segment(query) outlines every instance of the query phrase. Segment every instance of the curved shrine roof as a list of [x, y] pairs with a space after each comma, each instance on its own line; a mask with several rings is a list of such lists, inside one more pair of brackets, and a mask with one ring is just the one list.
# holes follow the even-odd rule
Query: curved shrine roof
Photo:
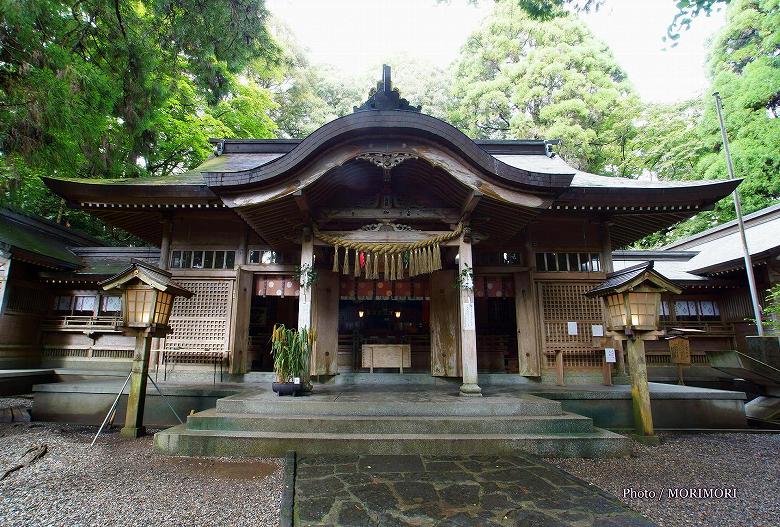
[[[297, 186], [300, 190], [316, 181], [305, 172], [315, 164], [336, 167], [362, 153], [387, 151], [397, 145], [438, 151], [467, 169], [479, 187], [481, 179], [487, 187], [508, 189], [510, 196], [535, 195], [545, 198], [540, 210], [591, 211], [614, 218], [613, 239], [616, 245], [623, 245], [710, 207], [735, 189], [740, 180], [654, 182], [592, 174], [575, 169], [552, 151], [553, 142], [538, 140], [510, 141], [474, 141], [449, 124], [430, 116], [407, 110], [365, 110], [329, 122], [303, 140], [253, 140], [235, 139], [213, 140], [217, 152], [195, 169], [174, 176], [113, 180], [44, 178], [47, 185], [74, 205], [92, 210], [115, 210], [104, 214], [106, 220], [127, 229], [115, 209], [160, 208], [242, 208], [241, 203], [230, 199], [230, 195], [246, 195], [272, 187]], [[503, 199], [503, 206], [528, 207], [511, 199]], [[343, 150], [342, 157], [326, 157], [338, 149]], [[157, 239], [143, 233], [144, 239]]]

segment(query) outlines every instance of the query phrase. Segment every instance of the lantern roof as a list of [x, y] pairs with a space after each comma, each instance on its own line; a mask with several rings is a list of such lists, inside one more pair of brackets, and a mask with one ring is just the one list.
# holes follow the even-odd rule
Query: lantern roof
[[171, 279], [171, 273], [142, 260], [133, 258], [131, 264], [122, 271], [98, 284], [106, 290], [124, 286], [127, 282], [138, 280], [157, 290], [166, 292], [176, 296], [181, 296], [187, 298], [192, 297], [193, 293], [179, 285]]
[[654, 270], [654, 264], [653, 260], [607, 274], [606, 280], [584, 294], [591, 297], [605, 296], [609, 294], [629, 291], [638, 286], [647, 282], [666, 291], [676, 294], [680, 294], [682, 290], [661, 274]]

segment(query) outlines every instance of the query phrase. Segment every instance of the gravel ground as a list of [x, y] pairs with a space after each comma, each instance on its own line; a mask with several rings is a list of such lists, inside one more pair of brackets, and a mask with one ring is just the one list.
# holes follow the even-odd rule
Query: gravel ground
[[33, 402], [32, 395], [28, 395], [30, 396], [0, 397], [0, 408], [6, 408], [11, 407], [24, 408], [28, 410], [32, 409]]
[[[780, 523], [780, 468], [777, 457], [780, 450], [780, 434], [661, 434], [662, 444], [655, 446], [636, 445], [634, 457], [627, 459], [586, 460], [582, 459], [547, 459], [553, 464], [615, 495], [635, 510], [640, 512], [663, 527], [704, 526], [733, 527], [777, 527]], [[669, 488], [674, 489], [703, 488], [736, 489], [736, 498], [669, 498]], [[656, 492], [653, 497], [624, 496], [624, 489]]]
[[[279, 519], [279, 507], [283, 482], [282, 459], [255, 459], [238, 462], [217, 458], [178, 458], [159, 455], [153, 451], [151, 436], [128, 442], [114, 432], [101, 436], [93, 449], [88, 448], [97, 427], [33, 423], [0, 424], [0, 469], [12, 465], [32, 444], [48, 444], [48, 452], [43, 458], [0, 481], [0, 523], [3, 527], [22, 526], [157, 526], [217, 526], [232, 525], [277, 526]], [[0, 398], [0, 407], [22, 405], [19, 399]]]

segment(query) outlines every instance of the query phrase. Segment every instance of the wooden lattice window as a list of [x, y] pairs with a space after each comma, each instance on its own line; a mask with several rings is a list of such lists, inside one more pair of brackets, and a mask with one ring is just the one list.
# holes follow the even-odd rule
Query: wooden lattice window
[[231, 250], [176, 250], [171, 251], [170, 262], [170, 268], [175, 269], [233, 269], [235, 266], [235, 251]]
[[536, 261], [537, 271], [542, 272], [601, 272], [600, 254], [596, 253], [564, 253], [540, 252], [536, 254]]
[[172, 332], [165, 338], [165, 349], [195, 349], [213, 351], [223, 351], [227, 349], [233, 287], [233, 280], [177, 280], [182, 286], [194, 294], [190, 299], [177, 298], [173, 305], [172, 313], [169, 322]]
[[[547, 367], [554, 367], [556, 350], [562, 350], [565, 366], [584, 368], [600, 367], [602, 363], [602, 354], [592, 346], [592, 338], [591, 325], [604, 323], [601, 307], [598, 299], [591, 299], [584, 296], [585, 292], [593, 288], [593, 283], [588, 282], [582, 283], [540, 282], [538, 286], [540, 307], [543, 316], [544, 346]], [[569, 335], [567, 323], [571, 321], [577, 322], [577, 335]]]

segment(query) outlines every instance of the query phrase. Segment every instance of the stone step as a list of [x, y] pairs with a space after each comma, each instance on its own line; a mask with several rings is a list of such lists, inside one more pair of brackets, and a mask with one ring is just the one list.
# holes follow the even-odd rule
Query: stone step
[[537, 434], [373, 434], [236, 431], [188, 430], [185, 425], [179, 425], [170, 429], [156, 433], [154, 439], [155, 448], [161, 453], [180, 456], [258, 457], [269, 456], [282, 456], [291, 449], [302, 455], [374, 454], [379, 455], [410, 455], [414, 454], [446, 456], [461, 455], [509, 455], [519, 452], [526, 452], [547, 457], [576, 457], [595, 458], [628, 456], [631, 452], [631, 442], [628, 438], [595, 427], [590, 433]]
[[468, 416], [462, 417], [440, 416], [355, 416], [333, 415], [270, 415], [248, 414], [223, 414], [211, 409], [188, 416], [187, 430], [204, 430], [282, 432], [304, 432], [315, 431], [323, 433], [398, 434], [517, 434], [540, 433], [587, 433], [593, 430], [592, 419], [571, 413], [552, 416]]
[[453, 417], [520, 416], [563, 415], [560, 402], [525, 394], [508, 397], [501, 396], [481, 397], [460, 397], [456, 395], [439, 395], [427, 398], [419, 398], [413, 393], [408, 394], [408, 400], [396, 394], [391, 398], [382, 398], [380, 394], [372, 398], [360, 396], [340, 396], [332, 398], [296, 397], [278, 397], [264, 393], [244, 393], [219, 399], [216, 405], [217, 413], [224, 414], [301, 415], [305, 416], [326, 415], [357, 416], [443, 416]]

